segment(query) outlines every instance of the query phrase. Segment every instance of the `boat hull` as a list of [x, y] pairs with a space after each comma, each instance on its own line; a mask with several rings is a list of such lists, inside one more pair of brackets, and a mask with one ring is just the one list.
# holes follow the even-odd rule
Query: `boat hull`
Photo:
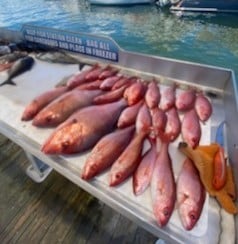
[[198, 1], [190, 0], [184, 0], [175, 5], [170, 8], [173, 11], [181, 11], [200, 12], [214, 12], [233, 13], [238, 13], [238, 1], [236, 0], [202, 0]]
[[92, 4], [97, 5], [123, 5], [121, 6], [126, 5], [144, 4], [149, 4], [153, 2], [152, 0], [132, 0], [128, 1], [122, 0], [92, 0], [88, 1]]

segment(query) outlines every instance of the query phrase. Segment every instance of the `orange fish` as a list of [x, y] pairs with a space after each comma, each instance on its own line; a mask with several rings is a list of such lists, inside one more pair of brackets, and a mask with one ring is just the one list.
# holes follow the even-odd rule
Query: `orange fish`
[[199, 172], [200, 178], [205, 188], [210, 195], [215, 197], [223, 208], [229, 213], [234, 214], [238, 214], [238, 209], [235, 202], [236, 192], [234, 179], [231, 167], [227, 165], [226, 173], [227, 171], [227, 179], [225, 185], [220, 190], [216, 190], [213, 185], [214, 173], [214, 158], [220, 147], [218, 144], [214, 143], [207, 145], [197, 146], [194, 150], [184, 142], [180, 142], [178, 147], [180, 151], [184, 153], [188, 157], [193, 160], [196, 167]]
[[225, 157], [224, 152], [224, 147], [223, 149], [220, 145], [219, 148], [216, 154], [215, 155], [213, 163], [214, 173], [213, 179], [212, 183], [214, 188], [217, 190], [219, 190], [225, 185], [227, 177], [227, 166]]

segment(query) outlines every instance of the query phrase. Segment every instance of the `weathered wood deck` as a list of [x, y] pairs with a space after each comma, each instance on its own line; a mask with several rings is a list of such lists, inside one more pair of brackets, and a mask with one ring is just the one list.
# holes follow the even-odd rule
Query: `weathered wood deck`
[[102, 244], [107, 243], [119, 244], [126, 243], [142, 243], [144, 244], [155, 243], [157, 238], [116, 212], [54, 171], [50, 175], [43, 183], [39, 184], [35, 183], [25, 174], [25, 170], [28, 165], [28, 161], [23, 151], [15, 144], [0, 134], [0, 244], [11, 243], [68, 243], [98, 243]]

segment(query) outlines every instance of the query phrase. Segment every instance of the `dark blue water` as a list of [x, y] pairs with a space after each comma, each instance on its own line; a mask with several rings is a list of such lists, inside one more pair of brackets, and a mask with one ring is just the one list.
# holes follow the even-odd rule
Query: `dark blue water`
[[184, 17], [178, 17], [165, 10], [162, 11], [154, 5], [148, 5], [128, 7], [103, 7], [91, 6], [87, 1], [79, 0], [9, 0], [11, 1], [0, 1], [0, 26], [12, 29], [19, 30], [24, 23], [32, 23], [37, 25], [51, 27], [60, 29], [107, 35], [112, 37], [121, 47], [127, 50], [173, 58], [219, 66], [233, 69], [238, 77], [238, 16], [221, 14], [217, 15], [213, 14]]

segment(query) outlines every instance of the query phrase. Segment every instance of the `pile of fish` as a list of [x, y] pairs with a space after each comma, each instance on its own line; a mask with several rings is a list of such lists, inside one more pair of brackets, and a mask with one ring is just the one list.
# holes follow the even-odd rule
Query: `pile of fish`
[[0, 86], [6, 85], [7, 84], [12, 85], [16, 85], [16, 84], [12, 79], [17, 76], [25, 72], [30, 70], [33, 66], [34, 65], [34, 61], [33, 57], [29, 56], [28, 53], [19, 49], [18, 48], [16, 44], [11, 43], [11, 44], [0, 45], [0, 72], [7, 71], [7, 77], [5, 81], [1, 82]]
[[[150, 186], [152, 206], [157, 223], [161, 227], [167, 224], [172, 214], [177, 200], [178, 210], [182, 224], [186, 230], [191, 230], [197, 222], [202, 211], [205, 199], [205, 190], [201, 182], [198, 172], [190, 158], [186, 158], [182, 167], [176, 182], [172, 166], [172, 161], [169, 151], [170, 145], [181, 135], [183, 140], [192, 148], [196, 148], [199, 144], [202, 132], [200, 123], [205, 123], [210, 117], [212, 113], [212, 107], [210, 101], [203, 93], [192, 88], [185, 90], [179, 89], [176, 84], [169, 86], [162, 85], [156, 80], [144, 80], [139, 77], [122, 74], [118, 69], [109, 65], [105, 66], [96, 64], [78, 73], [74, 74], [67, 80], [66, 85], [53, 88], [35, 98], [25, 109], [22, 116], [23, 121], [32, 120], [33, 125], [39, 127], [57, 127], [44, 143], [41, 149], [45, 154], [55, 154], [59, 155], [80, 153], [92, 149], [84, 165], [81, 176], [84, 180], [89, 180], [108, 169], [109, 186], [113, 187], [120, 184], [130, 177], [133, 177], [133, 190], [135, 195], [140, 195]], [[145, 151], [145, 144], [149, 145]]]
[[22, 42], [18, 43], [4, 43], [0, 44], [0, 72], [7, 71], [7, 76], [6, 80], [0, 83], [0, 86], [7, 85], [17, 85], [12, 79], [21, 74], [27, 71], [31, 70], [35, 62], [34, 57], [39, 60], [53, 63], [74, 64], [79, 64], [80, 70], [85, 64], [81, 64], [79, 60], [70, 55], [66, 54], [65, 52], [55, 51], [54, 49], [50, 50], [49, 49], [39, 48], [39, 45], [35, 46], [32, 44]]

